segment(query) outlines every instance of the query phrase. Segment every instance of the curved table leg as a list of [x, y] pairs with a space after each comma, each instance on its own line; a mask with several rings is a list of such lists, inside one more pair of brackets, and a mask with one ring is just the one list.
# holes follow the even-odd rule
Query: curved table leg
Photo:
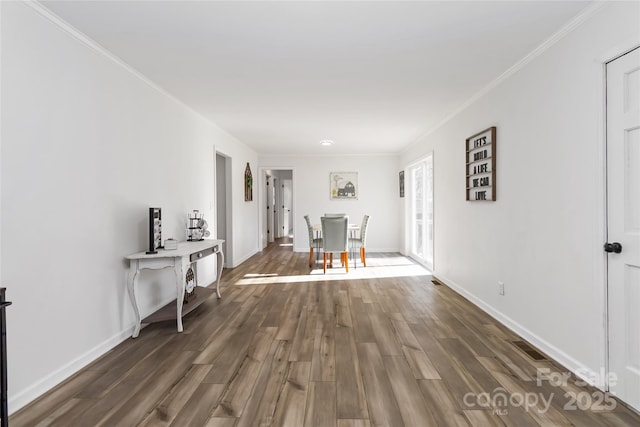
[[135, 289], [137, 285], [139, 272], [139, 268], [138, 260], [130, 260], [129, 272], [128, 277], [127, 285], [128, 291], [130, 298], [131, 303], [133, 307], [136, 320], [133, 333], [131, 338], [137, 338], [139, 334], [141, 327], [141, 320], [140, 311], [137, 302], [136, 296]]
[[224, 262], [224, 255], [222, 251], [220, 250], [217, 254], [217, 268], [216, 283], [216, 287], [215, 287], [218, 299], [222, 298], [221, 297], [220, 290], [220, 281], [222, 273]]
[[183, 332], [182, 312], [185, 290], [184, 262], [180, 259], [176, 259], [175, 262], [174, 268], [176, 276], [176, 293], [177, 297], [176, 301], [177, 323], [177, 332]]

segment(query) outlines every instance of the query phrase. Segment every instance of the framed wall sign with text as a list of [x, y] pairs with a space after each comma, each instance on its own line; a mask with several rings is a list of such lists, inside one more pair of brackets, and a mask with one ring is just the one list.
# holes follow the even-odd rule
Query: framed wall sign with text
[[496, 201], [496, 127], [491, 127], [466, 139], [466, 200], [471, 201]]

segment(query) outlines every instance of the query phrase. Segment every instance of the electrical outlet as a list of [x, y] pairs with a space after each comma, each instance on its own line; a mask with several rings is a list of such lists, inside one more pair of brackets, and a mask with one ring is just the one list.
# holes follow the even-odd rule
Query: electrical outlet
[[505, 292], [504, 283], [503, 282], [498, 282], [498, 287], [499, 295], [505, 296]]

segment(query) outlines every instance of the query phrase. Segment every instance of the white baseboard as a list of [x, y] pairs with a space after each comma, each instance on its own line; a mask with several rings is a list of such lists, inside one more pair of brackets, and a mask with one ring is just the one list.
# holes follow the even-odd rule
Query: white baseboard
[[96, 346], [82, 355], [61, 367], [44, 378], [16, 394], [10, 396], [8, 400], [9, 414], [12, 414], [28, 404], [43, 394], [47, 392], [85, 367], [131, 336], [133, 332], [134, 327], [133, 325]]
[[560, 349], [529, 330], [525, 327], [469, 292], [463, 287], [452, 280], [436, 272], [432, 273], [439, 281], [470, 301], [482, 310], [515, 333], [523, 338], [549, 356], [587, 383], [604, 391], [603, 385], [593, 381], [603, 376], [602, 374], [594, 371], [583, 364]]

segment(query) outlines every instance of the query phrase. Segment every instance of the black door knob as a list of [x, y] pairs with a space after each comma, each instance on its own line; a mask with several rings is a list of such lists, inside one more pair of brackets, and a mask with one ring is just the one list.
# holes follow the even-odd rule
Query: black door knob
[[622, 249], [622, 245], [621, 244], [617, 242], [609, 243], [608, 242], [604, 244], [604, 248], [605, 252], [611, 253], [612, 252], [617, 253], [621, 253]]

